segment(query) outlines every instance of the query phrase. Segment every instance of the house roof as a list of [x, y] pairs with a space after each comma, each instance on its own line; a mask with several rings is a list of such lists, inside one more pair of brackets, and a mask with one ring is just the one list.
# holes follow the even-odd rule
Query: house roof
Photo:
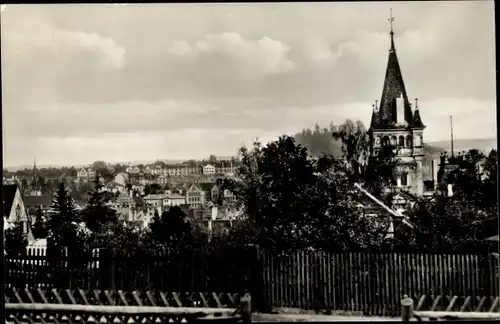
[[3, 185], [3, 204], [4, 208], [3, 210], [4, 216], [9, 215], [12, 208], [12, 206], [15, 196], [16, 192], [18, 188], [17, 184], [10, 184], [8, 185]]
[[160, 200], [165, 198], [165, 195], [163, 194], [149, 194], [142, 198], [145, 200]]

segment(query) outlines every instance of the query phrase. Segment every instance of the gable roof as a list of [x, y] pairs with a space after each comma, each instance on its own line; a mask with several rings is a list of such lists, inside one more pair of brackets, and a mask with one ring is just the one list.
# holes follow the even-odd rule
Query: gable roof
[[4, 216], [9, 215], [11, 211], [16, 192], [17, 192], [18, 188], [17, 184], [11, 184], [7, 185], [3, 185], [3, 212]]

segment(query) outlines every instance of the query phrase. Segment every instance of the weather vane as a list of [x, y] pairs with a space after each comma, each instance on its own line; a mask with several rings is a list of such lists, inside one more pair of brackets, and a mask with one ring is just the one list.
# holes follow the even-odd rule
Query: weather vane
[[392, 8], [390, 8], [390, 16], [388, 20], [390, 22], [391, 32], [393, 32], [393, 24], [395, 17], [392, 16]]

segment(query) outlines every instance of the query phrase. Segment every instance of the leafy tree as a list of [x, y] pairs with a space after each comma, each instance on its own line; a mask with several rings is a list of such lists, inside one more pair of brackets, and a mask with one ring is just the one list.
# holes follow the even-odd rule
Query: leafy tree
[[452, 197], [440, 194], [429, 201], [422, 199], [411, 209], [407, 213], [415, 228], [412, 232], [401, 233], [400, 240], [401, 247], [408, 247], [421, 250], [474, 252], [486, 249], [488, 245], [484, 238], [498, 234], [498, 218], [496, 194], [497, 183], [496, 176], [496, 151], [492, 151], [485, 160], [483, 173], [477, 167], [477, 163], [485, 157], [477, 150], [471, 150], [460, 158], [450, 162], [458, 163], [458, 167], [449, 174], [446, 180], [454, 184], [454, 193]]
[[35, 221], [32, 231], [35, 238], [36, 239], [46, 238], [47, 237], [47, 233], [43, 212], [42, 210], [39, 206], [36, 210]]
[[308, 155], [305, 147], [296, 144], [292, 137], [283, 136], [263, 148], [257, 141], [251, 151], [245, 148], [240, 149], [241, 165], [238, 171], [239, 180], [226, 179], [223, 186], [233, 192], [239, 203], [243, 206], [248, 217], [245, 228], [240, 228], [240, 232], [233, 231], [232, 237], [243, 237], [265, 246], [269, 246], [284, 252], [308, 247], [338, 249], [357, 246], [358, 248], [381, 244], [375, 239], [361, 238], [362, 234], [353, 234], [359, 226], [360, 231], [370, 227], [372, 231], [367, 231], [368, 235], [380, 232], [375, 223], [369, 219], [363, 219], [358, 204], [356, 190], [348, 180], [347, 174], [341, 162], [337, 161], [331, 156], [323, 156], [318, 159], [313, 159]]
[[4, 246], [5, 251], [8, 256], [15, 256], [24, 255], [26, 252], [26, 248], [28, 244], [28, 241], [26, 237], [23, 233], [23, 229], [21, 224], [16, 224], [15, 226], [8, 229], [4, 232], [5, 237]]
[[145, 186], [144, 193], [145, 195], [154, 194], [161, 194], [163, 191], [161, 185], [157, 184], [158, 183], [154, 183], [152, 184], [148, 184]]
[[106, 204], [109, 198], [106, 191], [104, 191], [104, 187], [99, 180], [99, 175], [93, 180], [94, 186], [93, 190], [89, 194], [89, 198], [88, 203], [86, 207], [82, 212], [83, 218], [86, 224], [87, 228], [93, 232], [97, 232], [101, 231], [103, 226], [108, 222], [116, 222], [117, 218], [116, 211], [112, 209], [108, 206]]
[[156, 244], [164, 245], [173, 248], [179, 248], [191, 245], [194, 241], [191, 224], [188, 219], [187, 216], [181, 208], [177, 206], [173, 206], [167, 211], [163, 212], [161, 217], [156, 211], [152, 222], [150, 225], [150, 239]]
[[370, 137], [363, 124], [358, 120], [355, 124], [350, 119], [339, 127], [337, 131], [332, 133], [333, 138], [340, 141], [342, 146], [342, 157], [348, 170], [349, 181], [361, 183], [374, 195], [384, 200], [389, 204], [391, 195], [386, 195], [385, 189], [396, 184], [394, 174], [398, 160], [396, 156], [397, 152], [395, 147], [387, 143], [382, 142], [376, 152], [372, 151], [370, 144]]
[[72, 247], [76, 245], [77, 241], [77, 227], [76, 223], [78, 220], [78, 216], [74, 206], [72, 198], [68, 194], [67, 190], [65, 188], [64, 183], [61, 183], [54, 197], [51, 208], [51, 214], [47, 222], [47, 241], [48, 245], [63, 247]]
[[217, 157], [214, 155], [210, 155], [209, 158], [209, 162], [213, 164], [217, 162]]

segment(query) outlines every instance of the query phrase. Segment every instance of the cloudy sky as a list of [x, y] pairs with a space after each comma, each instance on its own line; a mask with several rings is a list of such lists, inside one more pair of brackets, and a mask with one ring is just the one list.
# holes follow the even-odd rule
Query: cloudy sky
[[39, 164], [85, 164], [96, 160], [117, 161], [189, 158], [204, 158], [210, 154], [233, 155], [241, 144], [248, 144], [257, 137], [266, 142], [283, 133], [293, 133], [318, 122], [326, 126], [332, 120], [338, 124], [349, 118], [369, 123], [373, 102], [380, 99], [389, 46], [389, 7], [393, 8], [396, 47], [409, 97], [418, 97], [422, 118], [427, 127], [424, 140], [431, 141], [449, 138], [449, 114], [453, 115], [456, 138], [483, 138], [496, 137], [494, 11], [493, 1], [462, 2], [199, 4], [95, 5], [9, 5], [3, 8], [1, 16], [1, 36], [4, 164], [8, 166], [30, 164], [35, 155]]

